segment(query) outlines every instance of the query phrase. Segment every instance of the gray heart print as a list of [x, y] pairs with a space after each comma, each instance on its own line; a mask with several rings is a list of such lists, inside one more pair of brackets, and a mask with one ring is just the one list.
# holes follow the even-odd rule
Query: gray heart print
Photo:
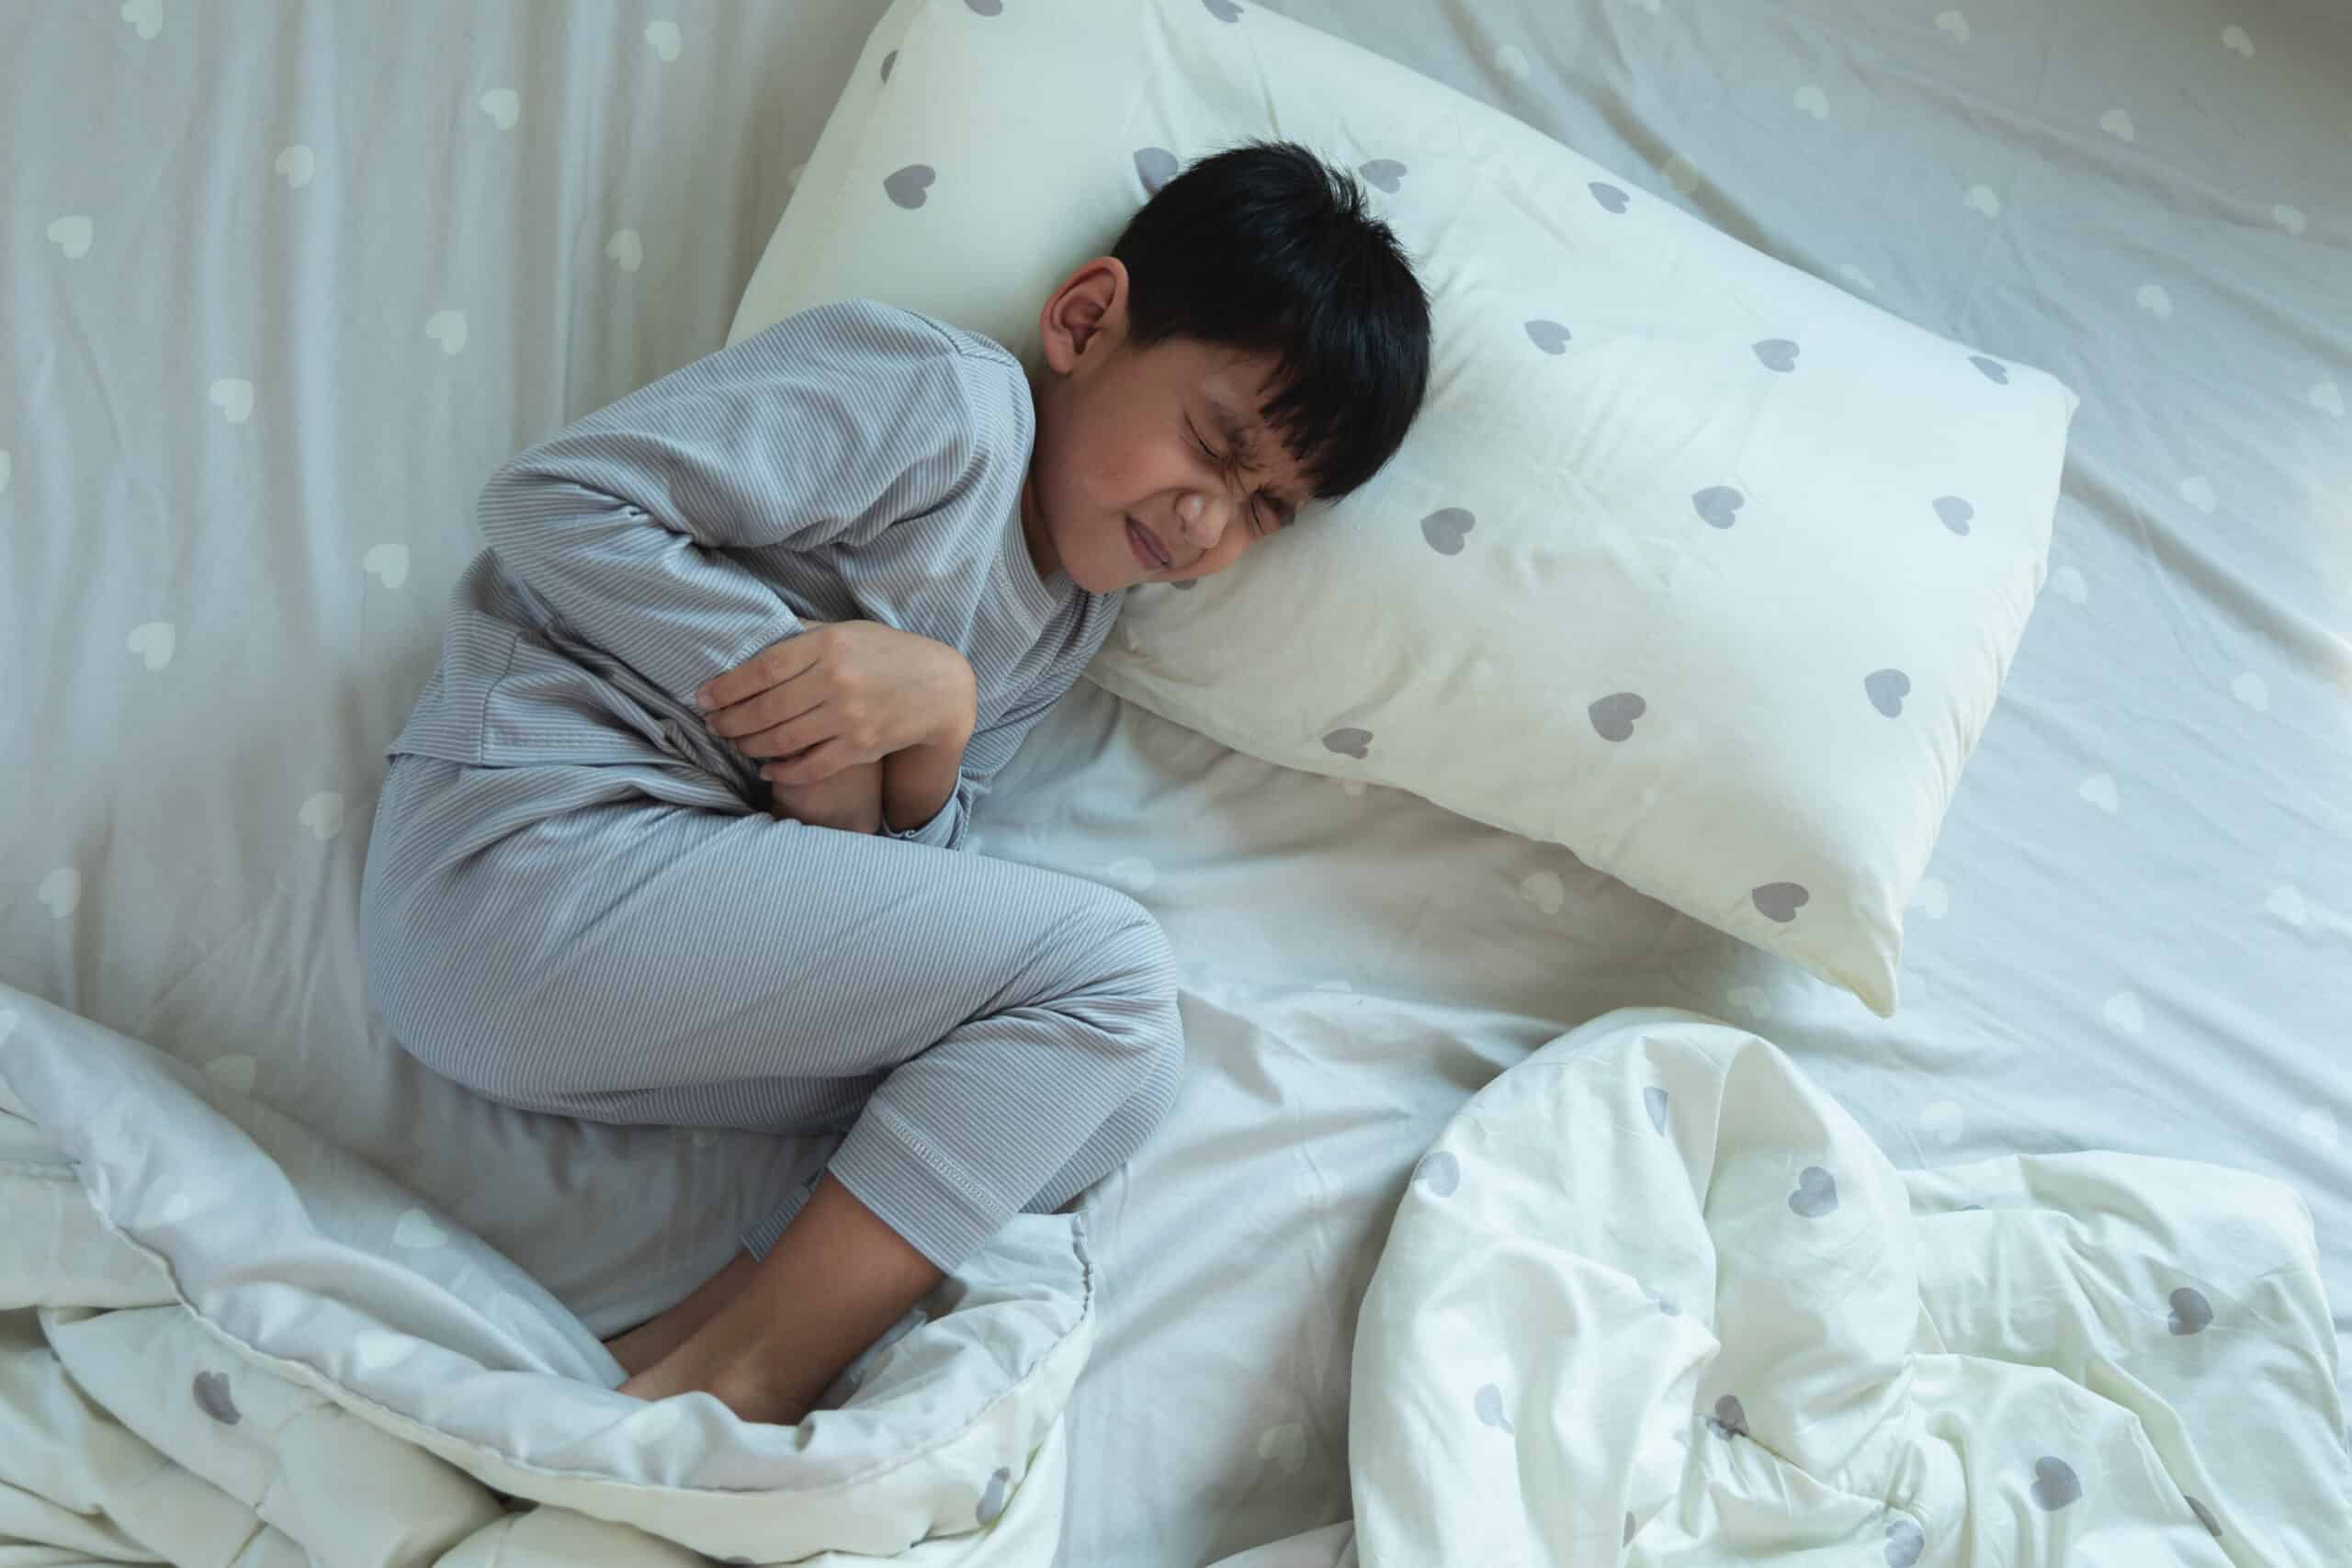
[[2217, 1518], [2202, 1502], [2194, 1496], [2184, 1494], [2184, 1499], [2199, 1522], [2216, 1540], [2221, 1540], [2224, 1534]]
[[1875, 671], [1866, 677], [1863, 684], [1870, 702], [1883, 715], [1889, 717], [1900, 717], [1905, 697], [1910, 694], [1912, 684], [1906, 673], [1898, 669], [1889, 668]]
[[1228, 0], [1203, 0], [1204, 7], [1211, 16], [1223, 22], [1235, 23], [1240, 19], [1241, 8]]
[[1358, 760], [1366, 759], [1373, 736], [1372, 732], [1363, 728], [1343, 728], [1330, 732], [1321, 739], [1326, 749], [1335, 753], [1349, 755]]
[[215, 1371], [198, 1372], [193, 1381], [193, 1398], [198, 1408], [211, 1419], [223, 1425], [233, 1426], [239, 1423], [241, 1416], [231, 1395], [229, 1382], [224, 1374]]
[[1458, 556], [1464, 548], [1466, 536], [1475, 526], [1475, 516], [1470, 511], [1458, 507], [1448, 507], [1430, 514], [1421, 521], [1421, 530], [1428, 544], [1441, 555]]
[[1810, 1219], [1822, 1218], [1838, 1208], [1839, 1201], [1835, 1179], [1825, 1168], [1811, 1166], [1801, 1171], [1798, 1187], [1787, 1199], [1788, 1207], [1799, 1216]]
[[1666, 1130], [1669, 1102], [1668, 1091], [1654, 1086], [1644, 1087], [1643, 1096], [1646, 1111], [1656, 1129], [1662, 1134]]
[[2168, 1328], [2173, 1335], [2184, 1337], [2198, 1334], [2210, 1325], [2214, 1318], [2209, 1299], [2195, 1288], [2182, 1287], [2172, 1292], [2169, 1298]]
[[2008, 381], [2007, 367], [1999, 362], [1980, 355], [1971, 355], [1971, 361], [1988, 379], [1998, 385], [2007, 385]]
[[1151, 146], [1137, 150], [1134, 154], [1135, 164], [1148, 195], [1156, 195], [1179, 171], [1179, 163], [1173, 153], [1162, 148]]
[[1672, 1297], [1660, 1293], [1653, 1298], [1657, 1308], [1662, 1314], [1668, 1317], [1679, 1316], [1679, 1305]]
[[1906, 1517], [1889, 1519], [1885, 1527], [1884, 1558], [1889, 1568], [1913, 1568], [1924, 1552], [1925, 1534], [1917, 1523]]
[[884, 180], [885, 191], [895, 204], [910, 210], [922, 207], [927, 199], [927, 190], [936, 177], [934, 169], [925, 164], [912, 164], [898, 169]]
[[1419, 1163], [1414, 1174], [1414, 1179], [1422, 1180], [1432, 1193], [1440, 1197], [1449, 1196], [1457, 1189], [1459, 1182], [1459, 1162], [1451, 1152], [1440, 1150], [1430, 1153]]
[[968, 8], [977, 15], [986, 17], [991, 17], [1001, 15], [1003, 8], [1003, 0], [964, 0]]
[[880, 80], [886, 84], [889, 80], [899, 51], [894, 50], [888, 52], [881, 62], [880, 73]]
[[1591, 182], [1588, 188], [1600, 206], [1612, 214], [1621, 214], [1627, 209], [1629, 199], [1626, 192], [1612, 185], [1603, 182]]
[[1736, 522], [1736, 513], [1745, 504], [1746, 497], [1738, 490], [1725, 486], [1713, 486], [1693, 493], [1691, 500], [1696, 513], [1712, 527], [1728, 530]]
[[1407, 166], [1398, 161], [1384, 158], [1371, 161], [1360, 166], [1357, 172], [1368, 182], [1386, 193], [1393, 194], [1399, 189], [1402, 177], [1408, 172]]
[[1588, 705], [1589, 717], [1598, 734], [1607, 741], [1621, 742], [1633, 736], [1634, 724], [1646, 711], [1646, 703], [1637, 693], [1623, 692], [1606, 696]]
[[1624, 1516], [1621, 1545], [1629, 1545], [1637, 1531], [1637, 1525], [1633, 1514], [1629, 1510]]
[[1743, 1404], [1736, 1396], [1726, 1394], [1715, 1401], [1713, 1415], [1709, 1418], [1709, 1425], [1719, 1436], [1728, 1439], [1735, 1436], [1750, 1437]]
[[2082, 1497], [2082, 1488], [2078, 1477], [2070, 1465], [2061, 1459], [2045, 1456], [2037, 1461], [2035, 1467], [2036, 1478], [2030, 1489], [2033, 1501], [2046, 1511], [2059, 1511]]
[[1801, 350], [1799, 344], [1790, 340], [1772, 339], [1758, 342], [1751, 346], [1758, 361], [1768, 368], [1780, 372], [1792, 372]]
[[1969, 525], [1974, 514], [1974, 509], [1969, 502], [1958, 496], [1943, 496], [1936, 499], [1932, 503], [1933, 509], [1945, 527], [1957, 536], [1965, 536], [1970, 531]]
[[1523, 329], [1530, 340], [1540, 349], [1548, 354], [1556, 355], [1562, 354], [1572, 336], [1568, 328], [1556, 321], [1544, 319], [1535, 319], [1523, 322]]
[[990, 1525], [1001, 1515], [1007, 1501], [1010, 1478], [1009, 1468], [1000, 1467], [994, 1471], [976, 1508], [976, 1520], [982, 1528]]
[[1514, 1433], [1515, 1429], [1504, 1414], [1500, 1391], [1497, 1385], [1490, 1383], [1480, 1386], [1475, 1394], [1474, 1410], [1480, 1424], [1498, 1427], [1506, 1433]]
[[1761, 886], [1751, 890], [1751, 898], [1758, 912], [1778, 923], [1789, 923], [1794, 920], [1797, 910], [1809, 902], [1809, 891], [1801, 885], [1782, 882]]

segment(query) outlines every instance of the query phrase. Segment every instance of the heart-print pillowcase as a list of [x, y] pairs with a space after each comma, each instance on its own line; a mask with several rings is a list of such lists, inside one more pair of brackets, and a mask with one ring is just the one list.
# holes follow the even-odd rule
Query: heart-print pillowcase
[[825, 299], [874, 296], [991, 336], [1034, 363], [1037, 308], [1072, 265], [1105, 249], [1147, 195], [1189, 160], [1253, 136], [1284, 136], [1356, 170], [1430, 288], [1436, 331], [1430, 399], [1407, 446], [1374, 481], [1189, 591], [1137, 589], [1089, 677], [1122, 696], [1250, 754], [1310, 771], [1402, 787], [1468, 817], [1552, 842], [1690, 916], [1783, 955], [1891, 1013], [1905, 911], [2041, 588], [2074, 393], [2041, 371], [1926, 333], [1746, 246], [1510, 118], [1355, 47], [1234, 0], [899, 0], [872, 35], [739, 308], [734, 338]]

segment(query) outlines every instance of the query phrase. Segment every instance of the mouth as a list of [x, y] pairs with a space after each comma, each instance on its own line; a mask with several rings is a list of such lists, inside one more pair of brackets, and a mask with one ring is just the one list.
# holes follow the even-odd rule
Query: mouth
[[1172, 559], [1156, 536], [1130, 515], [1125, 518], [1129, 546], [1140, 562], [1149, 570], [1163, 570], [1172, 567]]

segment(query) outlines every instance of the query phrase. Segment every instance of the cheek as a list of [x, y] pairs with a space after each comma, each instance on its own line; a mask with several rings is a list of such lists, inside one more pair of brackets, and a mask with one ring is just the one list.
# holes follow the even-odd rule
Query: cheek
[[1117, 443], [1115, 436], [1094, 456], [1094, 470], [1101, 496], [1108, 505], [1123, 509], [1144, 510], [1150, 498], [1171, 487], [1172, 468], [1149, 449], [1131, 442]]
[[1221, 572], [1235, 564], [1250, 547], [1253, 540], [1245, 525], [1237, 524], [1235, 527], [1227, 529], [1216, 547], [1201, 559], [1199, 575], [1207, 576]]
[[1189, 468], [1182, 455], [1159, 427], [1161, 421], [1136, 410], [1103, 410], [1103, 416], [1089, 429], [1082, 457], [1097, 497], [1112, 509], [1138, 509], [1152, 497], [1188, 483]]
[[1057, 434], [1057, 487], [1070, 517], [1107, 518], [1130, 511], [1155, 514], [1161, 507], [1160, 498], [1196, 483], [1188, 457], [1146, 414], [1103, 400], [1080, 405]]
[[1075, 512], [1091, 514], [1122, 509], [1130, 500], [1127, 458], [1115, 428], [1098, 418], [1080, 420], [1063, 433], [1060, 457], [1062, 492]]

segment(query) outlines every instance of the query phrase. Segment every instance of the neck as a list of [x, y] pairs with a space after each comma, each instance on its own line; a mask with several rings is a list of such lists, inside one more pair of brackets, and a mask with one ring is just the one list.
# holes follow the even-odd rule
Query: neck
[[1035, 502], [1034, 473], [1024, 478], [1020, 496], [1021, 521], [1025, 545], [1035, 570], [1041, 581], [1050, 581], [1060, 567], [1049, 533]]

